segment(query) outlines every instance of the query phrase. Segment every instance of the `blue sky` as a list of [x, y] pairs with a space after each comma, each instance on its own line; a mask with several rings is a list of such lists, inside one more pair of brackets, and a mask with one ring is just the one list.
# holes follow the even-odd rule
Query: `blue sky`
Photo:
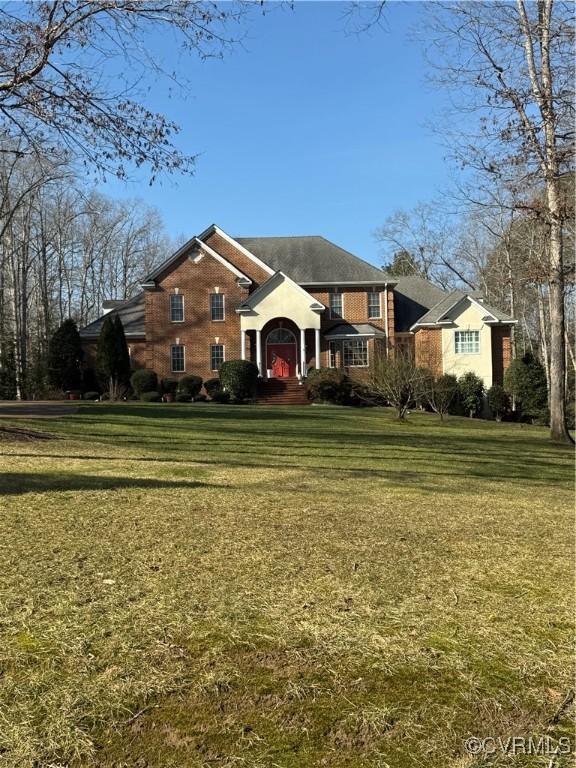
[[[421, 3], [390, 2], [387, 11], [387, 29], [360, 35], [346, 33], [343, 16], [346, 2], [296, 2], [294, 10], [278, 5], [267, 15], [253, 14], [244, 43], [221, 60], [186, 60], [186, 73], [191, 84], [189, 97], [169, 96], [165, 82], [155, 86], [146, 97], [147, 104], [178, 122], [183, 129], [177, 143], [189, 153], [199, 153], [196, 175], [165, 180], [149, 188], [145, 174], [128, 184], [112, 181], [101, 188], [117, 197], [136, 196], [159, 208], [170, 236], [193, 236], [214, 221], [233, 236], [321, 234], [373, 263], [381, 264], [381, 248], [374, 239], [374, 230], [398, 208], [408, 208], [435, 195], [447, 180], [449, 171], [439, 139], [425, 124], [440, 107], [440, 95], [426, 84], [426, 68], [419, 45], [411, 40], [410, 30], [423, 21]], [[156, 41], [157, 55], [170, 59], [169, 42]]]

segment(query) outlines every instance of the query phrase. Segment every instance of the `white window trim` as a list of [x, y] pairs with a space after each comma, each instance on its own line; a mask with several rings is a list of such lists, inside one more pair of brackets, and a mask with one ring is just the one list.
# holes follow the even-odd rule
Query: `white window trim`
[[226, 359], [226, 349], [225, 344], [221, 344], [215, 342], [210, 344], [210, 366], [211, 366], [210, 370], [213, 372], [218, 372], [219, 368], [212, 368], [212, 348], [216, 346], [222, 346], [222, 363], [224, 363]]
[[[481, 335], [480, 330], [476, 329], [457, 329], [454, 333], [454, 355], [481, 355]], [[472, 333], [477, 334], [478, 340], [478, 351], [459, 351], [457, 348], [457, 333]]]
[[339, 346], [336, 340], [329, 340], [328, 345], [328, 367], [332, 369], [336, 369], [336, 366], [332, 359], [332, 349], [334, 349], [334, 360], [336, 360], [336, 356], [340, 345], [340, 351], [342, 355], [341, 342]]
[[[344, 368], [368, 368], [370, 361], [370, 356], [368, 340], [365, 336], [360, 338], [350, 339], [343, 339], [342, 344], [341, 352], [342, 356], [342, 364]], [[359, 365], [346, 365], [345, 356], [345, 347], [346, 343], [354, 342], [355, 341], [365, 341], [366, 345], [366, 363]]]
[[[382, 297], [381, 292], [373, 288], [367, 292], [367, 315], [368, 319], [382, 319]], [[370, 315], [370, 294], [376, 294], [378, 297], [378, 315]]]
[[[210, 304], [211, 322], [225, 322], [226, 316], [226, 303], [225, 294], [213, 292], [210, 295]], [[221, 296], [223, 300], [222, 305], [223, 311], [223, 315], [222, 319], [213, 319], [212, 314], [212, 296]]]
[[[330, 292], [329, 303], [329, 309], [330, 319], [335, 320], [343, 320], [345, 315], [344, 297], [344, 293], [339, 289], [335, 289]], [[340, 295], [341, 299], [341, 309], [340, 313], [337, 317], [333, 313], [332, 308], [331, 297], [334, 295]]]
[[[172, 344], [170, 347], [170, 367], [171, 373], [186, 373], [186, 348], [184, 344]], [[173, 356], [172, 351], [174, 347], [182, 347], [183, 353], [183, 370], [174, 370], [173, 365]]]
[[[176, 324], [185, 322], [185, 302], [184, 295], [179, 293], [171, 293], [169, 300], [169, 316], [170, 322]], [[176, 320], [172, 319], [172, 300], [174, 296], [179, 296], [182, 301], [182, 320]]]

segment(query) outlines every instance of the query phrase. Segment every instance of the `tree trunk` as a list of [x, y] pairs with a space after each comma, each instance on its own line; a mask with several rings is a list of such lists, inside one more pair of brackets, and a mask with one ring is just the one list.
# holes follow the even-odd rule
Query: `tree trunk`
[[549, 292], [550, 314], [550, 436], [553, 441], [563, 443], [572, 443], [566, 424], [565, 399], [566, 395], [565, 380], [566, 364], [564, 343], [565, 341], [564, 280], [562, 258], [562, 229], [558, 214], [560, 206], [556, 179], [549, 179], [547, 186], [548, 203], [552, 217], [550, 225], [550, 281]]

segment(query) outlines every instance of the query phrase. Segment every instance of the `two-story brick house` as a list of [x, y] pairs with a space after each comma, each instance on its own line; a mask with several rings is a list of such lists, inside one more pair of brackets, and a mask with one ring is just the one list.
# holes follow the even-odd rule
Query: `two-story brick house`
[[[475, 369], [488, 385], [500, 380], [509, 362], [511, 318], [483, 303], [475, 295], [458, 292], [448, 294], [420, 277], [394, 278], [320, 236], [288, 237], [231, 237], [214, 225], [189, 241], [144, 280], [141, 293], [126, 302], [108, 302], [108, 310], [121, 315], [134, 366], [154, 369], [160, 377], [175, 377], [193, 372], [205, 379], [214, 377], [224, 359], [250, 359], [256, 364], [263, 379], [301, 380], [312, 366], [341, 367], [353, 375], [365, 374], [375, 353], [392, 354], [397, 348], [412, 352], [417, 362], [439, 373]], [[92, 359], [103, 316], [81, 330], [87, 356]]]

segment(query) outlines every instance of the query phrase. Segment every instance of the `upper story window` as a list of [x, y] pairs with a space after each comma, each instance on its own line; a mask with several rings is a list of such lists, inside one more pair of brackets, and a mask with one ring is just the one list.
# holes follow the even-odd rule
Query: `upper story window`
[[330, 295], [330, 319], [343, 319], [343, 294], [339, 292], [331, 292]]
[[343, 363], [344, 367], [368, 367], [368, 342], [366, 338], [359, 338], [357, 339], [344, 339], [342, 345], [342, 349]]
[[184, 345], [177, 344], [171, 346], [171, 371], [175, 373], [181, 373], [185, 371], [185, 349]]
[[210, 347], [211, 369], [213, 371], [218, 371], [220, 367], [224, 361], [224, 345], [220, 344], [211, 344]]
[[380, 292], [376, 291], [371, 291], [367, 293], [368, 309], [368, 318], [376, 319], [381, 317], [381, 296]]
[[170, 294], [170, 322], [184, 322], [184, 299], [183, 295], [179, 294]]
[[480, 352], [480, 331], [455, 331], [455, 354], [476, 354]]
[[225, 299], [223, 294], [215, 293], [210, 295], [210, 303], [211, 321], [225, 321]]

